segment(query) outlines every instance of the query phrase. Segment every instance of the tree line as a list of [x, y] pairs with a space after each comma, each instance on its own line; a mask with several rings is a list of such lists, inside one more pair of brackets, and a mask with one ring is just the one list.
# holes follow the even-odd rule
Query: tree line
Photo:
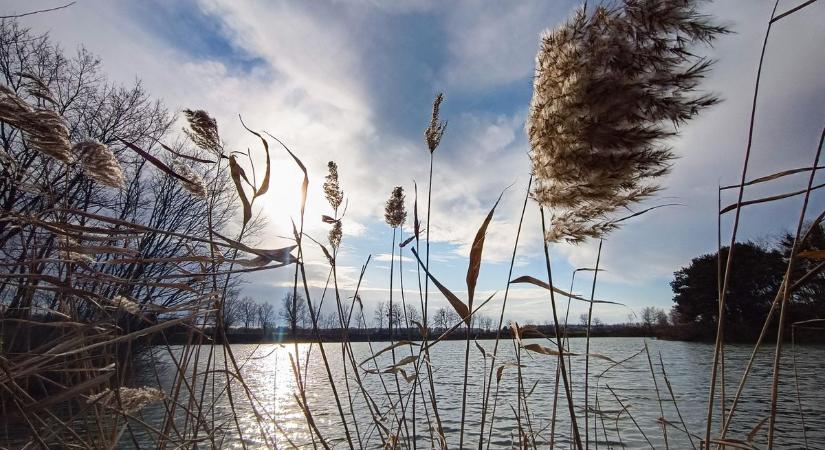
[[[727, 334], [730, 338], [748, 340], [758, 336], [777, 293], [781, 287], [793, 245], [793, 235], [783, 234], [773, 242], [759, 243], [750, 241], [735, 244], [736, 261], [729, 277], [725, 314]], [[702, 255], [693, 259], [689, 265], [675, 272], [671, 284], [674, 304], [670, 316], [672, 324], [683, 329], [683, 337], [702, 339], [714, 335], [719, 313], [718, 301], [719, 293], [719, 281], [725, 277], [725, 262], [729, 248], [724, 246], [721, 251]], [[806, 240], [802, 243], [790, 277], [792, 285], [798, 285], [790, 297], [788, 325], [801, 321], [825, 317], [825, 274], [822, 270], [822, 256], [825, 249], [825, 229], [822, 224], [816, 224]]]

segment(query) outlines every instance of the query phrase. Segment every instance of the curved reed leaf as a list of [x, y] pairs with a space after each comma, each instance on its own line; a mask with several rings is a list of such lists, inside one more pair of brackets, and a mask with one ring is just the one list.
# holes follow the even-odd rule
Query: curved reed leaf
[[561, 295], [569, 297], [573, 299], [590, 303], [607, 304], [613, 304], [623, 306], [627, 305], [617, 302], [602, 300], [590, 300], [574, 294], [566, 292], [558, 288], [554, 287], [543, 281], [530, 276], [521, 276], [509, 282], [512, 283], [529, 283], [555, 292]]

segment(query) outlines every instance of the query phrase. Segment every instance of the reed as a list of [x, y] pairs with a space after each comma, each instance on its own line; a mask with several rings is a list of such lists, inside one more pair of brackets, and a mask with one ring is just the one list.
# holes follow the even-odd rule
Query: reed
[[[366, 321], [361, 297], [371, 255], [352, 286], [338, 273], [348, 201], [339, 179], [339, 164], [330, 160], [321, 186], [329, 209], [319, 220], [330, 227], [324, 242], [305, 233], [307, 198], [312, 172], [280, 138], [237, 120], [261, 144], [254, 151], [240, 152], [221, 138], [217, 120], [202, 109], [183, 110], [185, 141], [173, 141], [171, 115], [146, 105], [129, 117], [145, 126], [80, 134], [64, 90], [26, 70], [11, 72], [0, 89], [0, 117], [3, 139], [0, 191], [9, 206], [0, 214], [0, 237], [5, 255], [0, 262], [0, 410], [5, 447], [111, 448], [122, 445], [190, 448], [206, 446], [347, 448], [490, 448], [502, 439], [501, 420], [513, 421], [512, 447], [559, 447], [565, 439], [576, 449], [611, 448], [636, 431], [651, 448], [659, 444], [658, 427], [665, 448], [753, 448], [757, 433], [765, 426], [768, 448], [776, 447], [784, 334], [790, 326], [796, 401], [806, 447], [807, 441], [797, 365], [796, 330], [821, 326], [821, 320], [792, 322], [793, 293], [825, 269], [821, 250], [801, 251], [825, 213], [808, 224], [825, 135], [824, 129], [810, 167], [790, 169], [747, 180], [759, 86], [771, 25], [813, 2], [770, 16], [757, 72], [749, 134], [739, 184], [718, 187], [717, 243], [721, 251], [723, 215], [735, 212], [727, 259], [718, 265], [718, 317], [703, 437], [690, 433], [660, 353], [658, 372], [645, 340], [638, 352], [622, 358], [591, 351], [592, 320], [599, 305], [621, 303], [595, 299], [605, 237], [640, 215], [667, 205], [633, 208], [656, 193], [675, 156], [666, 142], [679, 134], [679, 128], [719, 100], [701, 89], [701, 80], [712, 64], [696, 50], [729, 31], [700, 12], [696, 1], [625, 0], [608, 6], [582, 7], [569, 21], [541, 36], [526, 130], [532, 167], [517, 226], [512, 230], [513, 247], [503, 293], [476, 298], [487, 234], [504, 193], [492, 205], [474, 235], [467, 262], [465, 299], [441, 281], [430, 259], [433, 206], [440, 193], [434, 182], [435, 158], [448, 124], [441, 117], [444, 95], [435, 96], [424, 133], [429, 166], [425, 213], [419, 218], [417, 187], [414, 183], [411, 233], [403, 234], [408, 214], [403, 178], [384, 204], [384, 220], [392, 231], [388, 289], [388, 336], [361, 328]], [[784, 277], [731, 400], [725, 390], [725, 302], [742, 208], [800, 196], [803, 200]], [[243, 273], [290, 270], [292, 312], [287, 333], [293, 342], [288, 362], [295, 387], [289, 394], [303, 417], [300, 431], [285, 428], [246, 373], [263, 346], [243, 356], [230, 343], [235, 298]], [[293, 193], [301, 201], [287, 246], [262, 249], [253, 244], [262, 231], [261, 200], [271, 193], [271, 151], [286, 152], [304, 177]], [[743, 440], [728, 437], [758, 353], [775, 321], [779, 322], [771, 375], [770, 415]], [[527, 283], [546, 290], [553, 329], [505, 322], [512, 284]], [[633, 399], [605, 376], [635, 364], [649, 372], [660, 417], [656, 422], [638, 419]], [[556, 286], [551, 251], [561, 241], [577, 244], [599, 238], [595, 266], [573, 270], [568, 293]], [[461, 337], [464, 351], [451, 362], [461, 369], [460, 382], [447, 386], [432, 355], [451, 337]], [[45, 60], [60, 61], [55, 49], [3, 22], [0, 46], [22, 46]], [[806, 189], [744, 201], [745, 189], [797, 174], [808, 175]], [[546, 279], [512, 274], [523, 238], [531, 246], [541, 245]], [[492, 350], [475, 340], [477, 318], [496, 297], [502, 300]], [[588, 303], [583, 353], [573, 353], [568, 321], [571, 302]], [[319, 298], [309, 282], [307, 249], [321, 250], [327, 281]], [[404, 257], [415, 260], [420, 321], [404, 284]], [[431, 322], [430, 284], [446, 300], [448, 320], [439, 327]], [[444, 426], [445, 394], [461, 388], [457, 427]], [[541, 240], [521, 236], [530, 202], [540, 214]], [[594, 272], [589, 296], [574, 293], [577, 272]], [[718, 435], [712, 432], [718, 379], [722, 378]], [[302, 331], [297, 313], [301, 294], [307, 303], [309, 327]], [[325, 411], [314, 387], [320, 382], [336, 406]], [[737, 203], [722, 208], [722, 192], [737, 189]], [[134, 379], [143, 359], [151, 379]], [[367, 354], [352, 345], [356, 333], [366, 341]], [[551, 368], [533, 380], [533, 367]], [[309, 345], [299, 346], [301, 336], [309, 336]], [[560, 300], [568, 301], [563, 319]], [[321, 320], [332, 308], [333, 320]], [[149, 408], [161, 417], [143, 415]], [[481, 368], [471, 361], [480, 354]]]

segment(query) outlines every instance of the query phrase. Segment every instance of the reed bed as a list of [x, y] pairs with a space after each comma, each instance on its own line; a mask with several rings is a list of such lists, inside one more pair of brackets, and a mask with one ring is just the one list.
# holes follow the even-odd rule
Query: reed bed
[[[712, 66], [698, 49], [728, 31], [700, 12], [695, 1], [626, 0], [615, 6], [582, 7], [568, 22], [542, 36], [527, 127], [533, 171], [526, 185], [512, 190], [524, 198], [502, 294], [475, 298], [486, 237], [501, 197], [492, 205], [473, 239], [466, 270], [466, 299], [441, 282], [430, 257], [434, 186], [435, 159], [448, 123], [440, 118], [444, 95], [436, 95], [424, 137], [430, 163], [423, 212], [415, 185], [411, 212], [403, 186], [394, 187], [386, 203], [385, 220], [392, 230], [389, 290], [389, 342], [353, 344], [348, 333], [366, 318], [359, 291], [371, 260], [367, 257], [356, 286], [341, 286], [337, 269], [348, 200], [339, 180], [338, 165], [330, 160], [322, 187], [331, 212], [320, 219], [330, 227], [325, 243], [305, 234], [307, 187], [316, 181], [295, 150], [264, 130], [237, 123], [259, 141], [265, 165], [256, 167], [251, 152], [238, 151], [221, 138], [217, 121], [203, 110], [184, 110], [186, 143], [164, 143], [162, 139], [171, 122], [160, 110], [154, 124], [132, 134], [81, 133], [62, 92], [54, 92], [44, 73], [27, 72], [34, 64], [26, 60], [0, 90], [0, 115], [4, 136], [2, 186], [7, 204], [0, 217], [4, 256], [0, 273], [2, 446], [26, 448], [199, 447], [426, 448], [490, 448], [504, 416], [516, 424], [510, 447], [614, 448], [623, 445], [619, 421], [629, 421], [650, 447], [756, 448], [755, 439], [764, 429], [768, 449], [775, 447], [785, 331], [790, 330], [795, 359], [795, 330], [822, 327], [821, 319], [788, 324], [793, 292], [823, 269], [822, 253], [799, 250], [825, 213], [808, 220], [825, 129], [810, 167], [748, 179], [753, 118], [742, 171], [735, 204], [719, 208], [719, 221], [734, 215], [724, 274], [730, 274], [742, 207], [799, 196], [804, 199], [784, 280], [731, 399], [724, 383], [725, 320], [718, 320], [704, 432], [688, 429], [666, 370], [666, 358], [642, 342], [637, 353], [622, 358], [590, 351], [593, 310], [610, 301], [596, 299], [604, 236], [659, 206], [640, 208], [635, 205], [654, 195], [675, 156], [665, 143], [687, 122], [719, 100], [699, 90], [702, 77]], [[244, 377], [244, 366], [255, 364], [255, 351], [238, 356], [228, 337], [231, 301], [242, 273], [273, 270], [291, 271], [293, 311], [298, 309], [299, 293], [306, 300], [314, 341], [299, 349], [297, 315], [288, 323], [293, 342], [277, 377], [293, 379], [289, 401], [298, 406], [304, 424], [288, 429], [261, 397], [260, 386]], [[294, 194], [302, 199], [289, 246], [261, 249], [251, 243], [260, 226], [256, 205], [270, 190], [272, 151], [287, 153], [304, 179]], [[755, 359], [775, 318], [779, 323], [772, 371], [770, 414], [746, 436], [729, 436]], [[554, 332], [547, 336], [536, 327], [504, 322], [511, 284], [526, 283], [546, 292]], [[603, 382], [611, 372], [635, 363], [650, 373], [650, 391], [661, 415], [655, 423], [637, 421], [627, 392]], [[579, 243], [599, 238], [599, 251], [593, 267], [576, 269], [567, 292], [554, 283], [551, 251], [557, 241]], [[443, 404], [435, 352], [455, 333], [463, 333], [461, 400], [457, 407]], [[807, 188], [801, 191], [743, 202], [745, 187], [800, 173], [808, 175]], [[496, 295], [502, 298], [492, 350], [474, 341], [474, 320]], [[517, 252], [523, 242], [543, 246], [546, 278], [514, 275]], [[318, 299], [307, 282], [306, 246], [321, 249], [328, 266], [328, 285]], [[573, 351], [568, 333], [569, 304], [587, 303], [585, 349]], [[147, 215], [138, 214], [136, 188], [150, 179], [171, 196]], [[428, 323], [434, 292], [444, 297], [458, 318], [439, 332]], [[339, 342], [322, 340], [320, 317], [324, 303], [334, 303]], [[176, 202], [198, 219], [183, 229], [157, 219]], [[4, 22], [3, 45], [44, 52], [21, 40], [29, 35]], [[527, 207], [540, 211], [542, 236], [521, 236]], [[322, 382], [335, 400], [333, 411], [318, 411], [311, 391]], [[415, 260], [417, 300], [405, 294], [403, 258]], [[155, 384], [135, 386], [133, 368], [145, 358]], [[542, 384], [524, 375], [536, 361], [553, 363]], [[592, 273], [589, 296], [573, 294], [576, 273]], [[724, 317], [728, 275], [719, 278], [719, 317]], [[458, 408], [458, 430], [445, 427], [444, 409]], [[793, 269], [801, 257], [816, 262], [804, 275]], [[812, 3], [770, 17], [765, 44], [772, 24]], [[400, 268], [401, 298], [393, 296], [396, 260]], [[794, 358], [796, 398], [804, 431], [804, 418]], [[185, 345], [171, 346], [169, 333], [186, 334]], [[504, 378], [515, 379], [516, 393], [500, 391]], [[140, 413], [146, 407], [162, 412], [159, 420], [149, 420]], [[402, 328], [418, 330], [421, 340], [404, 339]], [[755, 113], [762, 63], [760, 59], [753, 105]], [[167, 382], [161, 382], [160, 359], [167, 365]], [[413, 215], [408, 237], [402, 234], [409, 215]], [[549, 422], [541, 420], [537, 411], [551, 411]], [[320, 363], [321, 379], [308, 378]], [[165, 252], [149, 251], [163, 241]]]

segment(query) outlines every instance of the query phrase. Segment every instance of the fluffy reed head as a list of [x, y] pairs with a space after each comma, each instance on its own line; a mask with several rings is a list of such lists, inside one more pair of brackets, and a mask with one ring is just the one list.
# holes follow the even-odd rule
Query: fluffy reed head
[[208, 191], [205, 183], [200, 175], [187, 165], [175, 159], [171, 164], [172, 170], [186, 180], [178, 179], [182, 187], [188, 191], [193, 195], [200, 198], [206, 198]]
[[50, 110], [34, 108], [7, 87], [0, 85], [0, 120], [7, 123], [23, 132], [29, 145], [43, 154], [68, 164], [74, 162], [74, 156], [71, 150], [68, 129], [63, 118], [57, 113]]
[[340, 187], [337, 165], [334, 161], [328, 161], [328, 173], [325, 178], [325, 181], [323, 185], [325, 196], [327, 200], [334, 210], [337, 210], [343, 202], [343, 192]]
[[117, 159], [111, 150], [105, 145], [95, 140], [87, 140], [75, 144], [73, 148], [74, 152], [80, 159], [82, 170], [86, 176], [102, 184], [113, 187], [123, 187], [125, 181], [122, 169]]
[[392, 228], [396, 228], [400, 226], [405, 222], [407, 214], [404, 205], [405, 196], [404, 194], [403, 187], [397, 185], [392, 191], [390, 197], [387, 201], [385, 207], [385, 220]]
[[[123, 412], [127, 414], [132, 414], [139, 411], [149, 404], [163, 401], [165, 397], [164, 393], [158, 389], [149, 387], [131, 388], [122, 387], [117, 389], [117, 395], [110, 389], [106, 389], [97, 394], [89, 396], [87, 403], [97, 403], [103, 406], [114, 408], [121, 407]], [[118, 397], [121, 402], [118, 404]]]
[[93, 258], [86, 254], [76, 251], [81, 248], [79, 242], [74, 238], [67, 236], [59, 236], [57, 239], [60, 258], [66, 260], [76, 263], [91, 265], [95, 262]]
[[333, 249], [337, 249], [340, 245], [342, 238], [342, 225], [341, 220], [337, 220], [333, 225], [332, 229], [330, 231], [328, 236], [328, 240]]
[[677, 134], [677, 127], [719, 100], [715, 96], [695, 92], [711, 62], [692, 53], [692, 45], [699, 43], [709, 43], [719, 34], [727, 31], [699, 13], [694, 0], [626, 0], [617, 8], [598, 7], [588, 16], [582, 8], [568, 23], [543, 34], [537, 57], [534, 90], [526, 129], [531, 146], [532, 169], [536, 180], [533, 196], [540, 204], [553, 210], [554, 214], [548, 240], [566, 239], [571, 242], [580, 242], [589, 237], [598, 237], [615, 228], [611, 214], [648, 197], [660, 189], [654, 180], [668, 172], [673, 154], [663, 140]]
[[127, 312], [134, 315], [138, 315], [140, 312], [140, 306], [137, 302], [122, 295], [117, 295], [110, 301], [114, 306]]
[[223, 151], [219, 136], [217, 122], [205, 110], [194, 110], [186, 109], [183, 111], [191, 130], [183, 130], [197, 146], [211, 152], [217, 156], [222, 155]]
[[56, 106], [57, 101], [49, 88], [40, 77], [30, 73], [18, 72], [16, 75], [20, 76], [23, 80], [28, 94], [34, 97], [48, 102]]
[[430, 153], [433, 153], [439, 145], [447, 125], [447, 121], [440, 121], [439, 116], [440, 110], [440, 106], [443, 101], [443, 93], [439, 93], [434, 99], [431, 120], [429, 125], [425, 132], [425, 137]]

